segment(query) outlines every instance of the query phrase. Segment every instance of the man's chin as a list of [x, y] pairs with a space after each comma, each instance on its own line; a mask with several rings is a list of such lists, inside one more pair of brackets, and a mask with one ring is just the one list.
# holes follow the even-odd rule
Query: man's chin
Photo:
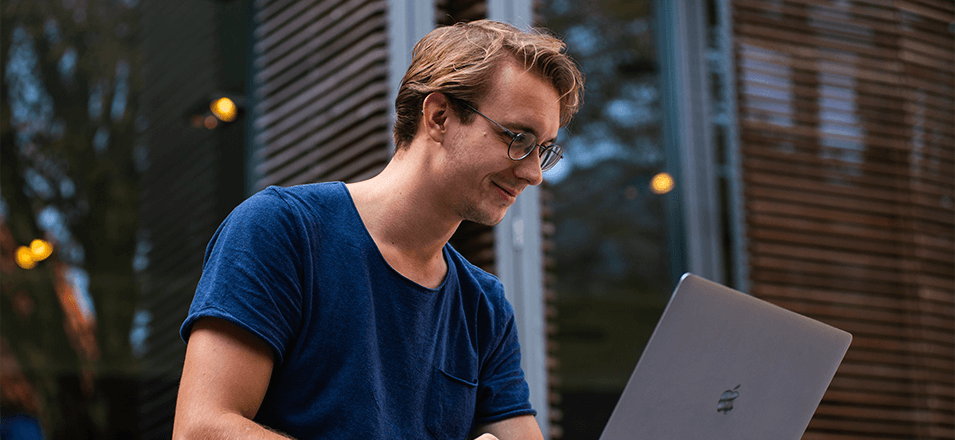
[[501, 217], [492, 222], [486, 223], [484, 224], [487, 226], [495, 226], [499, 224], [503, 220], [503, 216], [501, 216]]
[[471, 212], [467, 215], [463, 216], [465, 220], [471, 221], [471, 222], [487, 226], [495, 226], [501, 222], [505, 216], [507, 211], [507, 207], [499, 211], [491, 212], [486, 211], [480, 212], [477, 211]]
[[502, 221], [504, 216], [502, 216], [495, 218], [470, 219], [467, 219], [475, 223], [480, 224], [486, 226], [492, 226], [492, 227], [497, 225]]

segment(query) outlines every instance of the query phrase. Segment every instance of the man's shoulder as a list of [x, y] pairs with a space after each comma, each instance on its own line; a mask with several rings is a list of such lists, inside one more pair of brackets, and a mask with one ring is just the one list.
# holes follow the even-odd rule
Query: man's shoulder
[[506, 302], [503, 286], [501, 282], [496, 276], [481, 268], [473, 264], [462, 255], [455, 250], [452, 246], [448, 245], [448, 251], [452, 259], [458, 273], [459, 281], [463, 290], [471, 290], [479, 294], [496, 306], [500, 306], [502, 302]]
[[251, 197], [250, 200], [258, 198], [282, 200], [287, 204], [292, 205], [300, 204], [308, 206], [322, 206], [330, 204], [342, 203], [348, 199], [348, 195], [342, 182], [323, 182], [321, 183], [314, 183], [297, 185], [285, 187], [279, 186], [270, 186], [260, 191]]
[[473, 278], [474, 281], [482, 285], [493, 286], [500, 286], [501, 284], [497, 277], [472, 263], [456, 250], [451, 244], [447, 244], [446, 248], [450, 257], [458, 268], [459, 272], [463, 272]]
[[330, 221], [335, 222], [351, 216], [339, 215], [347, 210], [349, 199], [343, 185], [339, 182], [332, 182], [285, 187], [273, 186], [265, 188], [246, 199], [233, 210], [222, 224], [219, 229], [249, 229], [251, 234], [258, 235], [266, 231], [270, 236], [283, 231], [290, 233], [307, 229], [320, 225], [335, 228], [337, 224], [325, 225]]
[[233, 212], [232, 216], [250, 216], [254, 218], [273, 217], [283, 217], [296, 218], [307, 217], [327, 211], [333, 211], [346, 208], [349, 199], [342, 182], [326, 182], [291, 186], [287, 187], [275, 186], [270, 186], [255, 193], [240, 204]]

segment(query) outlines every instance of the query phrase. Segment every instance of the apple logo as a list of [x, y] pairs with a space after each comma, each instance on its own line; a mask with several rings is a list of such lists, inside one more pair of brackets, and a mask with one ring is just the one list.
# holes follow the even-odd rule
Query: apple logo
[[717, 412], [723, 412], [724, 415], [733, 409], [733, 401], [739, 396], [739, 392], [737, 392], [741, 385], [737, 385], [733, 390], [727, 390], [723, 392], [718, 403]]

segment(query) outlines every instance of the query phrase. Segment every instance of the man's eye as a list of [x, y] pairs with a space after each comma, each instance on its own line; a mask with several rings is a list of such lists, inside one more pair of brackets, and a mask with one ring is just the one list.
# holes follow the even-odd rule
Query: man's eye
[[536, 138], [532, 135], [523, 132], [519, 133], [515, 136], [515, 143], [516, 143], [523, 147], [527, 147], [536, 142]]

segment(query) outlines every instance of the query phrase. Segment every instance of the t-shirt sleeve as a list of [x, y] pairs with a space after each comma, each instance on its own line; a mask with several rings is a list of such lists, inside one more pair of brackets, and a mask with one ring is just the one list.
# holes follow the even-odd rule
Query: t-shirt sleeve
[[302, 317], [303, 263], [307, 242], [303, 237], [305, 229], [300, 218], [274, 188], [269, 188], [251, 197], [237, 207], [220, 226], [207, 247], [201, 277], [187, 317], [180, 330], [181, 339], [188, 342], [192, 324], [199, 318], [212, 317], [224, 319], [258, 336], [273, 348], [277, 365], [284, 361], [283, 355], [300, 326]]
[[497, 302], [492, 301], [495, 338], [491, 339], [497, 341], [483, 357], [480, 373], [475, 422], [479, 424], [490, 423], [521, 415], [536, 415], [529, 401], [529, 389], [521, 365], [521, 357], [516, 324], [512, 307], [506, 300], [501, 289]]

